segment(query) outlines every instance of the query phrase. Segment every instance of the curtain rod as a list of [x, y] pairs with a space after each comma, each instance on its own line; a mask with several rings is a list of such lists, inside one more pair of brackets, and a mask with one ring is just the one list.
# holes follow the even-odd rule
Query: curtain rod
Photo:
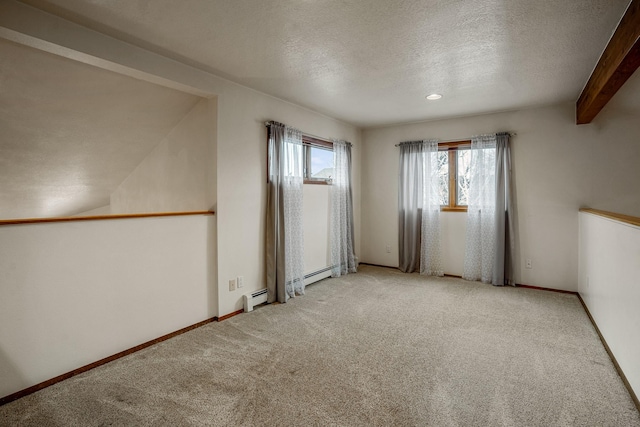
[[[457, 138], [459, 139], [442, 140], [438, 140], [438, 143], [456, 142], [463, 141], [471, 140], [473, 138]], [[398, 144], [395, 144], [396, 148], [402, 144], [407, 143], [415, 143], [424, 141], [422, 140], [415, 140], [413, 141], [404, 141]], [[513, 132], [505, 132], [507, 133], [512, 137], [517, 135], [517, 133]]]
[[[328, 142], [333, 142], [332, 140], [325, 137], [321, 137], [308, 133], [300, 131], [303, 135], [317, 139]], [[272, 124], [282, 125], [283, 126], [288, 126], [284, 124], [276, 121], [267, 121], [264, 123], [266, 127], [268, 127]], [[344, 141], [351, 146], [353, 146], [354, 145], [350, 142], [348, 141]]]

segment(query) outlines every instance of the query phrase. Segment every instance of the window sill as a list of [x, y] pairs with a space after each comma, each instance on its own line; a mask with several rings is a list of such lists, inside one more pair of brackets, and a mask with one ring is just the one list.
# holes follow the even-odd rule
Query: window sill
[[467, 212], [467, 207], [465, 206], [460, 206], [452, 207], [448, 206], [444, 206], [442, 207], [441, 208], [441, 212]]

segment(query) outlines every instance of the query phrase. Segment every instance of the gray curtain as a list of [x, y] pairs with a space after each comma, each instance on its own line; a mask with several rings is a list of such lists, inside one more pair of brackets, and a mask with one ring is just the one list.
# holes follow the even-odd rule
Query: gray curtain
[[407, 273], [418, 271], [424, 275], [430, 275], [443, 276], [441, 257], [440, 214], [437, 167], [438, 140], [424, 140], [418, 141], [404, 142], [400, 144], [399, 187], [399, 269]]
[[511, 179], [511, 161], [509, 139], [509, 134], [504, 133], [473, 136], [471, 150], [469, 197], [463, 278], [469, 280], [478, 280], [498, 286], [506, 285], [515, 285], [513, 268], [514, 252], [514, 223], [515, 215]]
[[333, 144], [334, 158], [334, 177], [330, 189], [331, 206], [330, 221], [330, 229], [332, 277], [336, 277], [357, 271], [357, 267], [354, 249], [354, 228], [352, 194], [351, 175], [351, 143], [344, 141], [334, 140]]
[[508, 133], [496, 133], [496, 204], [495, 227], [496, 231], [495, 244], [496, 256], [494, 266], [492, 284], [497, 285], [515, 285], [514, 269], [515, 251], [515, 243], [514, 224], [515, 214], [512, 191], [510, 137]]
[[423, 184], [425, 147], [422, 141], [400, 143], [399, 186], [399, 264], [400, 270], [407, 273], [420, 270], [421, 228], [424, 189]]
[[267, 302], [285, 302], [292, 296], [304, 294], [304, 278], [302, 212], [303, 158], [301, 131], [276, 122], [269, 122], [268, 155], [267, 223], [266, 238]]
[[421, 225], [423, 198], [423, 182], [422, 178], [424, 165], [423, 158], [423, 145], [421, 140], [414, 142], [407, 142], [400, 144], [399, 187], [399, 266], [400, 270], [406, 273], [418, 271], [420, 266]]

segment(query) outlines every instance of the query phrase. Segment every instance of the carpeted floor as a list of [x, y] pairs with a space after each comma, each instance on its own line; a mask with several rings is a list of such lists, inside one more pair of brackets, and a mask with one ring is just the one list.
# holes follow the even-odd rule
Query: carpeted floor
[[307, 288], [307, 294], [284, 304], [266, 306], [219, 323], [212, 323], [0, 407], [0, 426], [150, 426], [154, 425], [271, 426], [370, 426], [640, 426], [640, 416], [576, 296], [521, 288], [502, 288], [450, 278], [427, 278], [390, 269], [363, 266], [357, 274], [322, 281]]

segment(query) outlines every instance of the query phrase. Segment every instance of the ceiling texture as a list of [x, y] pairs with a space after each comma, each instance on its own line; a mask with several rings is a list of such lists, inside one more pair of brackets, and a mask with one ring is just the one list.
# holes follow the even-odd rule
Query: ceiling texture
[[[336, 0], [25, 0], [30, 4], [79, 24], [224, 77], [246, 86], [363, 127], [494, 112], [576, 100], [630, 0], [377, 0], [358, 1]], [[425, 95], [440, 93], [444, 97], [436, 102], [427, 102]]]
[[[630, 1], [627, 0], [239, 0], [21, 0], [31, 6], [109, 36], [363, 128], [511, 110], [576, 100]], [[0, 218], [43, 217], [72, 215], [108, 204], [110, 194], [196, 103], [200, 98], [0, 39]], [[434, 92], [444, 96], [436, 102], [424, 98]]]

